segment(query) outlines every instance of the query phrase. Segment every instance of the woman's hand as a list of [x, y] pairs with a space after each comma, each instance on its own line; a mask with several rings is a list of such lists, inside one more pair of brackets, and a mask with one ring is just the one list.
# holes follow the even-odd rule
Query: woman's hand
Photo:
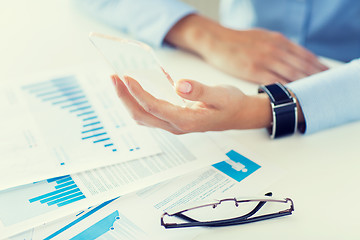
[[175, 134], [181, 134], [193, 132], [218, 131], [232, 129], [242, 129], [261, 128], [270, 126], [272, 118], [270, 102], [266, 94], [261, 94], [254, 96], [248, 96], [235, 87], [227, 86], [219, 86], [211, 87], [192, 80], [181, 80], [177, 82], [176, 88], [177, 94], [184, 98], [193, 101], [197, 101], [190, 107], [185, 107], [177, 106], [163, 100], [156, 99], [142, 88], [137, 81], [130, 77], [125, 76], [123, 81], [117, 76], [113, 74], [112, 79], [119, 97], [122, 101], [129, 111], [132, 117], [138, 124], [153, 127], [160, 128]]
[[292, 42], [280, 33], [270, 31], [263, 29], [255, 29], [238, 31], [226, 28], [211, 20], [199, 15], [192, 14], [179, 21], [168, 33], [165, 39], [167, 42], [200, 55], [205, 61], [225, 72], [237, 77], [259, 84], [268, 84], [279, 82], [284, 84], [328, 69], [327, 67], [320, 63], [316, 56], [306, 49], [299, 45]]

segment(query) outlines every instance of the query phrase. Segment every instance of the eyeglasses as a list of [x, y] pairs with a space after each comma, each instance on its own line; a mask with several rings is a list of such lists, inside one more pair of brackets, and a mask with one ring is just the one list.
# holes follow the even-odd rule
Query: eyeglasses
[[[268, 193], [262, 198], [253, 198], [249, 199], [231, 198], [202, 203], [194, 202], [191, 206], [183, 207], [180, 209], [172, 209], [164, 213], [161, 217], [161, 225], [167, 228], [202, 227], [200, 226], [213, 227], [219, 227], [237, 225], [255, 222], [289, 215], [291, 215], [294, 210], [294, 206], [293, 202], [290, 198], [280, 199], [275, 199], [271, 197], [273, 193]], [[165, 218], [171, 218], [175, 222], [165, 222]], [[260, 209], [266, 213], [259, 214]]]

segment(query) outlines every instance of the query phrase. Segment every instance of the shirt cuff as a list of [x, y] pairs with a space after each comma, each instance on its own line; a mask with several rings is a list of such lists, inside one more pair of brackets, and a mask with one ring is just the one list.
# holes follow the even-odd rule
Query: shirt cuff
[[191, 14], [196, 13], [195, 9], [188, 5], [179, 1], [177, 1], [172, 4], [171, 8], [164, 9], [164, 11], [158, 19], [152, 24], [151, 24], [145, 29], [139, 31], [139, 39], [146, 41], [150, 44], [154, 46], [159, 47], [163, 45], [165, 38], [167, 34], [175, 24], [185, 17]]
[[287, 86], [295, 95], [302, 109], [305, 120], [305, 128], [304, 133], [308, 134], [339, 125], [358, 120], [360, 120], [360, 100], [359, 96], [360, 92], [360, 58], [345, 65], [319, 73], [303, 79], [287, 84]]
[[197, 12], [194, 8], [180, 1], [162, 0], [96, 0], [74, 0], [75, 7], [80, 10], [87, 13], [101, 21], [122, 31], [132, 36], [153, 46], [159, 47], [162, 46], [164, 39], [167, 34], [174, 25], [183, 18], [188, 15]]

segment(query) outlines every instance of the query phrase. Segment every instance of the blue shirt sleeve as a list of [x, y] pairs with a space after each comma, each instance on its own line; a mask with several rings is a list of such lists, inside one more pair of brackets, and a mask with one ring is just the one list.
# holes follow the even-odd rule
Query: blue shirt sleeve
[[306, 126], [305, 131], [307, 134], [316, 132], [325, 129], [348, 123], [353, 121], [360, 120], [360, 58], [347, 64], [306, 78], [299, 81], [292, 82], [286, 86], [294, 93], [298, 100], [303, 112]]
[[76, 0], [75, 3], [76, 7], [98, 19], [105, 23], [110, 25], [140, 40], [157, 47], [161, 46], [167, 33], [179, 20], [188, 15], [195, 12], [195, 9], [184, 3], [174, 0], [92, 0]]

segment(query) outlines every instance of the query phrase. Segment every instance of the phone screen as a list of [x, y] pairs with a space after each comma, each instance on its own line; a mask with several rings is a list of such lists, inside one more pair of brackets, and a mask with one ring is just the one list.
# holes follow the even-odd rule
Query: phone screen
[[176, 105], [184, 106], [185, 102], [181, 97], [176, 94], [173, 81], [169, 74], [164, 70], [151, 47], [141, 42], [122, 38], [109, 36], [97, 33], [90, 33], [89, 37], [94, 46], [99, 50], [114, 70], [117, 75], [121, 78], [125, 75], [127, 75], [137, 80], [144, 89], [156, 98], [164, 100]]

